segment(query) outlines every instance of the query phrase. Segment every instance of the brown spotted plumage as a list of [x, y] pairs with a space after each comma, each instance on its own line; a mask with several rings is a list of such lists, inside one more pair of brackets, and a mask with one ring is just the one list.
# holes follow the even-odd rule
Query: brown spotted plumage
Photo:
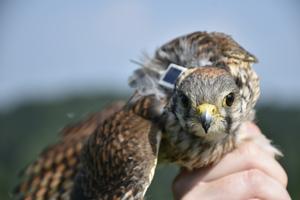
[[88, 140], [83, 150], [82, 167], [76, 178], [75, 185], [71, 194], [72, 199], [124, 199], [142, 199], [147, 189], [151, 182], [154, 173], [153, 172], [156, 166], [160, 131], [158, 124], [153, 123], [157, 114], [155, 108], [159, 105], [153, 105], [156, 101], [149, 97], [141, 99], [132, 106], [128, 105], [122, 110], [106, 120], [95, 132]]
[[62, 137], [58, 143], [47, 148], [41, 153], [37, 160], [32, 163], [21, 172], [22, 177], [22, 181], [15, 190], [16, 196], [19, 199], [51, 199], [61, 198], [69, 195], [72, 187], [74, 178], [80, 166], [79, 163], [79, 159], [82, 147], [87, 138], [94, 132], [98, 125], [103, 123], [103, 121], [114, 113], [121, 109], [124, 104], [125, 103], [119, 102], [108, 107], [101, 112], [92, 115], [87, 119], [79, 123], [67, 127], [62, 130]]
[[[38, 159], [25, 170], [25, 177], [16, 190], [17, 196], [21, 199], [57, 199], [134, 200], [143, 200], [146, 191], [152, 180], [158, 157], [163, 162], [175, 163], [190, 170], [216, 163], [224, 154], [230, 151], [246, 139], [238, 130], [242, 122], [254, 120], [254, 107], [259, 96], [259, 83], [257, 75], [252, 68], [252, 64], [256, 62], [256, 58], [245, 50], [229, 36], [219, 33], [196, 32], [175, 39], [157, 49], [154, 57], [144, 62], [141, 68], [135, 71], [129, 82], [130, 86], [135, 87], [135, 92], [129, 101], [123, 107], [118, 104], [79, 124], [65, 129], [62, 139], [59, 143], [45, 150]], [[170, 90], [158, 84], [160, 77], [171, 63], [188, 68], [177, 80], [174, 90]], [[266, 148], [278, 154], [279, 152], [269, 144], [269, 140], [265, 139]]]

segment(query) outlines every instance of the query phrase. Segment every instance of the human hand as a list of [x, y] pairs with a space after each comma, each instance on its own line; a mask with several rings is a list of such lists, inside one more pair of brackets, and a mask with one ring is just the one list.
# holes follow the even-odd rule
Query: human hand
[[[241, 144], [238, 148], [224, 156], [219, 163], [213, 166], [192, 171], [188, 171], [183, 168], [175, 179], [173, 185], [173, 191], [175, 199], [189, 200], [208, 199], [210, 200], [215, 199], [229, 200], [252, 199], [288, 200], [291, 199], [286, 189], [287, 183], [287, 176], [284, 170], [275, 159], [273, 154], [266, 150], [258, 144], [252, 141], [248, 141]], [[245, 123], [242, 128], [248, 134], [252, 134], [251, 137], [264, 137], [260, 132], [260, 130], [253, 123]]]

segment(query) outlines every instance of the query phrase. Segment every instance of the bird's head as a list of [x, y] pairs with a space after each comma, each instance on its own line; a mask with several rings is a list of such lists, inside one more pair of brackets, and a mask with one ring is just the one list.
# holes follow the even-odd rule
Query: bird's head
[[202, 137], [209, 138], [223, 137], [231, 132], [232, 129], [237, 127], [241, 121], [241, 107], [242, 105], [238, 87], [233, 77], [224, 69], [213, 67], [207, 67], [203, 68], [195, 68], [186, 70], [177, 81], [170, 106], [170, 109], [178, 119], [182, 127], [188, 132]]

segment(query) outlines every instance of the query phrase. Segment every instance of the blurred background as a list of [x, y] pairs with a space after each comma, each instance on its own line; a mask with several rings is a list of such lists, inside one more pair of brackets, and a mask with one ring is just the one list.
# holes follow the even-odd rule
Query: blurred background
[[[257, 121], [262, 130], [286, 155], [281, 161], [289, 176], [289, 191], [294, 199], [300, 199], [300, 162], [299, 158], [300, 148], [298, 143], [300, 124], [300, 83], [299, 79], [300, 69], [298, 62], [300, 51], [300, 2], [296, 0], [260, 1], [247, 0], [243, 1], [233, 0], [224, 1], [218, 0], [184, 1], [177, 2], [171, 1], [70, 1], [48, 0], [40, 1], [0, 0], [0, 199], [8, 199], [10, 191], [17, 180], [17, 172], [36, 157], [44, 147], [56, 141], [59, 130], [69, 123], [78, 121], [92, 112], [96, 112], [113, 100], [120, 99], [126, 100], [132, 92], [127, 85], [127, 79], [137, 66], [129, 62], [130, 59], [138, 60], [144, 51], [152, 55], [156, 47], [180, 35], [199, 30], [224, 32], [233, 36], [233, 38], [249, 51], [258, 57], [260, 62], [254, 66], [261, 79], [262, 95], [258, 106]], [[173, 166], [161, 166], [158, 171], [146, 199], [171, 199], [171, 182], [178, 170]]]

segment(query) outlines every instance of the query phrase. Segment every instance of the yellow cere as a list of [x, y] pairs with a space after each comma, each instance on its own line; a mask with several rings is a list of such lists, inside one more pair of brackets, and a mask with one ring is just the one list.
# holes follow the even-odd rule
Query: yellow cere
[[206, 112], [210, 114], [211, 116], [215, 116], [219, 114], [217, 107], [214, 105], [206, 103], [204, 103], [202, 104], [198, 106], [197, 106], [196, 110], [198, 115], [199, 114], [200, 115]]

